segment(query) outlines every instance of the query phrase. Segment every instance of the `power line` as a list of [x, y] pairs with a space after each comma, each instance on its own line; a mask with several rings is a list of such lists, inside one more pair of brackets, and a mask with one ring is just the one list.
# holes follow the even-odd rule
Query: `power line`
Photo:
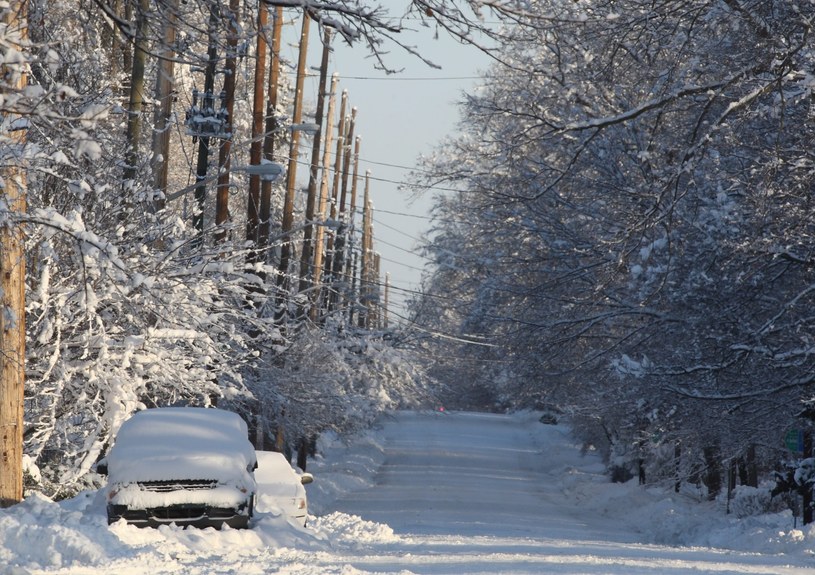
[[386, 241], [381, 239], [380, 237], [376, 237], [374, 241], [378, 244], [383, 244], [399, 250], [412, 255], [419, 258], [423, 259], [427, 259], [427, 258], [413, 251], [395, 244]]
[[[383, 182], [393, 184], [395, 184], [400, 187], [409, 187], [415, 185], [415, 184], [411, 182], [395, 180], [379, 177], [370, 174], [365, 177], [369, 177], [373, 181]], [[434, 185], [421, 185], [420, 188], [427, 190], [448, 191], [457, 193], [468, 192], [468, 190]], [[296, 164], [304, 166], [311, 166], [311, 163], [307, 161], [297, 159]], [[286, 161], [286, 158], [282, 158], [280, 161]], [[403, 168], [407, 170], [411, 168]]]
[[[360, 163], [387, 167], [420, 173], [431, 175], [435, 175], [435, 172], [415, 166], [410, 166], [388, 162], [378, 161], [370, 159], [360, 156], [359, 159]], [[336, 158], [337, 153], [335, 149], [333, 149], [328, 151], [328, 155], [333, 158]], [[308, 164], [308, 162], [302, 161], [298, 163]]]
[[[435, 220], [460, 225], [476, 225], [471, 221], [462, 219], [440, 218], [429, 215], [413, 214], [382, 209], [374, 207], [373, 209], [375, 213], [380, 213], [404, 217], [408, 217], [426, 220], [429, 221]], [[358, 213], [362, 213], [362, 209], [357, 207], [356, 212]], [[424, 241], [421, 239], [413, 238], [419, 241]]]
[[414, 320], [397, 313], [391, 310], [386, 309], [387, 313], [396, 317], [408, 323], [410, 327], [416, 330], [441, 339], [445, 339], [467, 344], [488, 347], [498, 347], [498, 345], [493, 343], [476, 341], [457, 336], [426, 328], [421, 326]]
[[374, 216], [373, 221], [384, 227], [396, 232], [404, 236], [417, 242], [422, 242], [422, 239], [407, 233], [400, 229], [390, 225], [375, 217]]
[[[406, 170], [422, 173], [429, 174], [434, 174], [429, 170], [422, 169], [414, 166], [407, 166], [396, 164], [371, 160], [360, 157], [360, 162], [376, 165]], [[336, 152], [332, 152], [332, 155], [337, 153]]]
[[461, 302], [461, 298], [459, 297], [450, 296], [428, 293], [415, 289], [399, 287], [392, 284], [387, 284], [380, 280], [373, 282], [367, 282], [368, 284], [383, 288], [387, 285], [392, 289], [395, 289], [408, 295], [414, 295], [426, 297], [433, 299], [442, 301]]
[[[374, 212], [384, 213], [387, 214], [422, 219], [430, 221], [434, 217], [427, 215], [411, 214], [402, 212], [398, 212], [389, 210], [382, 209], [374, 207]], [[358, 207], [358, 211], [362, 211]]]
[[343, 80], [390, 81], [451, 81], [474, 80], [483, 80], [483, 76], [437, 77], [409, 77], [387, 76], [383, 77], [363, 76], [344, 76], [340, 73], [340, 78]]
[[417, 271], [425, 271], [424, 269], [401, 262], [394, 260], [385, 257], [380, 254], [381, 259], [390, 263], [399, 265], [403, 267]]

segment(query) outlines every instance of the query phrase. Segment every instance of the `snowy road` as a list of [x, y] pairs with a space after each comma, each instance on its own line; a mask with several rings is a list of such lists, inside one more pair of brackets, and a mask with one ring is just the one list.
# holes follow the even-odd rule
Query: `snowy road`
[[[443, 415], [401, 414], [398, 423], [385, 428], [386, 459], [375, 479], [376, 486], [363, 492], [351, 494], [336, 504], [337, 510], [359, 515], [366, 519], [390, 525], [397, 534], [415, 536], [490, 537], [497, 535], [516, 538], [545, 537], [558, 539], [595, 536], [585, 522], [586, 513], [562, 505], [561, 474], [577, 471], [563, 467], [563, 450], [573, 457], [575, 449], [562, 434], [551, 428], [557, 441], [544, 441], [516, 419], [486, 414], [454, 414]], [[533, 429], [540, 432], [543, 426], [535, 422]], [[608, 528], [614, 528], [607, 525], [602, 537], [608, 536]], [[602, 474], [602, 467], [598, 464], [595, 471]]]
[[[348, 447], [336, 442], [324, 444], [326, 456], [310, 468], [317, 478], [309, 493], [315, 514], [306, 530], [288, 524], [275, 510], [259, 508], [251, 530], [182, 530], [170, 525], [156, 530], [106, 524], [101, 493], [93, 492], [58, 504], [36, 496], [9, 510], [0, 510], [0, 575], [68, 574], [73, 575], [243, 575], [266, 574], [329, 575], [539, 574], [779, 575], [815, 573], [815, 532], [783, 528], [788, 519], [784, 514], [734, 521], [715, 507], [661, 490], [610, 484], [596, 455], [582, 456], [564, 427], [543, 425], [531, 414], [511, 416], [456, 413], [401, 413], [389, 419], [374, 434]], [[645, 540], [676, 542], [674, 546], [646, 544]], [[708, 541], [683, 547], [677, 543], [702, 540]]]
[[384, 431], [387, 457], [372, 488], [346, 496], [335, 505], [337, 510], [388, 525], [404, 540], [391, 556], [358, 557], [350, 561], [356, 568], [378, 572], [445, 574], [481, 573], [546, 574], [670, 574], [695, 573], [780, 575], [790, 573], [813, 573], [814, 562], [806, 569], [786, 565], [786, 558], [703, 549], [684, 549], [637, 544], [638, 535], [620, 527], [619, 521], [599, 516], [564, 499], [564, 487], [570, 483], [607, 482], [600, 463], [589, 464], [559, 427], [544, 428], [532, 421], [520, 426], [519, 420], [493, 414], [451, 414], [447, 415], [403, 414]]

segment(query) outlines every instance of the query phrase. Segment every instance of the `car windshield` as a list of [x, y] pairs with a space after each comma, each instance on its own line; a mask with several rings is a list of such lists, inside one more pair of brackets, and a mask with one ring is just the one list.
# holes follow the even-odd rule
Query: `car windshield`
[[255, 473], [256, 480], [263, 493], [275, 496], [283, 496], [294, 497], [298, 491], [297, 486], [301, 484], [301, 480], [282, 453], [259, 451], [257, 455], [258, 459], [258, 468]]

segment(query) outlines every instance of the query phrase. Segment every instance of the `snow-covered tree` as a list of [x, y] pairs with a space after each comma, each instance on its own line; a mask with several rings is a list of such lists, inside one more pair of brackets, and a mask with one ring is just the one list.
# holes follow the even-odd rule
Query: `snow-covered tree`
[[812, 393], [809, 335], [810, 253], [813, 238], [808, 223], [810, 115], [811, 5], [795, 2], [573, 2], [540, 0], [507, 34], [513, 35], [481, 86], [463, 105], [462, 137], [441, 146], [425, 183], [460, 187], [461, 192], [438, 199], [437, 228], [427, 249], [437, 262], [428, 297], [461, 294], [450, 329], [471, 325], [472, 317], [512, 363], [512, 378], [496, 379], [497, 393], [513, 405], [537, 405], [551, 401], [568, 406], [627, 444], [670, 445], [678, 441], [692, 455], [714, 445], [728, 458], [738, 457], [755, 442], [782, 447], [780, 438]]

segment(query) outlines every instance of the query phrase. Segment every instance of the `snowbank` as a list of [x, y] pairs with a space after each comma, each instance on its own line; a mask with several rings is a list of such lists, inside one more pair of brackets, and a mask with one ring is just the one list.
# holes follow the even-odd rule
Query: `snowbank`
[[727, 514], [725, 500], [710, 502], [690, 493], [676, 493], [660, 488], [645, 488], [638, 485], [636, 479], [624, 484], [611, 484], [603, 486], [593, 486], [589, 497], [591, 504], [602, 510], [603, 515], [618, 518], [631, 528], [642, 534], [644, 542], [667, 545], [678, 545], [696, 547], [711, 547], [764, 554], [798, 554], [815, 557], [815, 524], [802, 527], [800, 518], [796, 519], [790, 510], [774, 513], [738, 517], [735, 513]]

